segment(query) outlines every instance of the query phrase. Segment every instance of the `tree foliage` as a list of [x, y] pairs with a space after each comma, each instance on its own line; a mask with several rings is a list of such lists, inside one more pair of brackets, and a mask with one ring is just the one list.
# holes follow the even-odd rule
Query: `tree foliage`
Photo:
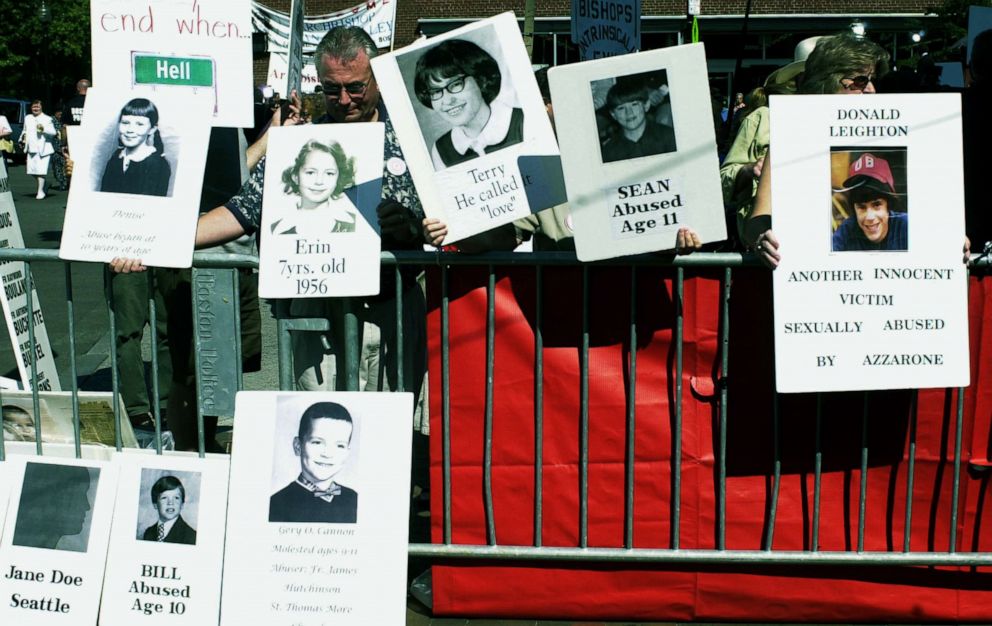
[[926, 12], [936, 14], [939, 18], [928, 30], [926, 40], [929, 51], [937, 60], [963, 60], [963, 50], [960, 44], [962, 38], [966, 37], [968, 30], [968, 18], [970, 6], [992, 7], [992, 0], [945, 0], [940, 5], [928, 7]]
[[43, 23], [39, 14], [42, 0], [0, 0], [0, 65], [0, 95], [30, 99], [36, 97], [50, 101], [49, 109], [60, 98], [71, 92], [71, 87], [77, 80], [90, 74], [90, 34], [89, 3], [79, 0], [44, 0], [50, 12], [50, 20]]

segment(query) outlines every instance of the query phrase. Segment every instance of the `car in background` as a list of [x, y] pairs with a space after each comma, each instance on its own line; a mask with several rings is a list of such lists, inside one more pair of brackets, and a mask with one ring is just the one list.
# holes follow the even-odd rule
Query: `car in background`
[[19, 141], [23, 128], [24, 118], [30, 111], [30, 101], [24, 100], [0, 97], [0, 115], [5, 116], [12, 129], [11, 139], [15, 145], [15, 150], [14, 157], [16, 161], [23, 162], [25, 158], [23, 147]]

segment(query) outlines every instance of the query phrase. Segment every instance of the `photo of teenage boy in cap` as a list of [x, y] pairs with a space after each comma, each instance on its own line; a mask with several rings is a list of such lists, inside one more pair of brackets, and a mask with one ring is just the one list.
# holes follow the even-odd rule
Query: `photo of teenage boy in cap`
[[832, 251], [842, 251], [906, 251], [908, 247], [908, 215], [905, 210], [905, 201], [901, 194], [896, 193], [895, 179], [888, 160], [877, 154], [865, 152], [856, 158], [848, 167], [848, 176], [841, 187], [832, 191], [844, 195], [846, 204], [851, 214], [832, 233]]

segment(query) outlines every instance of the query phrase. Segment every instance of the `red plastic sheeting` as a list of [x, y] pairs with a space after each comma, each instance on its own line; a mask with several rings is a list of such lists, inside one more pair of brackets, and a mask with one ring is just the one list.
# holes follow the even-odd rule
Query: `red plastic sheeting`
[[[434, 611], [439, 615], [593, 619], [785, 621], [987, 621], [992, 618], [992, 572], [945, 568], [647, 565], [454, 561], [433, 567]], [[771, 294], [768, 272], [735, 269], [730, 304], [729, 368], [720, 372], [721, 270], [685, 273], [682, 392], [682, 440], [679, 548], [716, 549], [718, 511], [715, 454], [723, 384], [728, 391], [726, 549], [762, 550], [769, 527], [774, 449]], [[905, 536], [909, 443], [916, 442], [910, 549], [945, 551], [949, 549], [956, 395], [952, 390], [824, 394], [821, 406], [822, 487], [819, 538], [820, 550], [857, 550], [863, 417], [867, 405], [868, 470], [864, 549], [902, 551]], [[492, 468], [496, 543], [534, 546], [536, 278], [533, 268], [511, 268], [497, 272]], [[588, 546], [624, 547], [626, 419], [631, 376], [631, 269], [590, 267], [589, 272], [589, 394]], [[675, 418], [674, 270], [638, 269], [635, 300], [636, 414], [633, 545], [638, 548], [672, 548], [673, 427]], [[546, 268], [542, 311], [544, 411], [541, 545], [575, 547], [579, 542], [581, 268]], [[450, 422], [453, 543], [486, 545], [487, 537], [483, 477], [486, 356], [486, 273], [461, 268], [450, 273]], [[992, 535], [982, 525], [989, 512], [988, 475], [968, 473], [969, 458], [988, 464], [992, 366], [992, 340], [990, 279], [971, 279], [972, 387], [966, 392], [957, 551], [992, 551]], [[774, 534], [774, 550], [810, 550], [814, 524], [815, 395], [781, 396], [779, 452], [782, 474]], [[433, 541], [443, 542], [440, 299], [436, 274], [428, 285], [432, 304], [429, 320]]]

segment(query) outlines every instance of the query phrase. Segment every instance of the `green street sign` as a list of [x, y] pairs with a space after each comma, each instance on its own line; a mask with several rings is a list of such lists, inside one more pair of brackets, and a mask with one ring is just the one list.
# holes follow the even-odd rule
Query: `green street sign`
[[169, 56], [149, 56], [134, 55], [134, 75], [136, 84], [163, 85], [175, 85], [197, 87], [212, 87], [214, 82], [213, 77], [213, 59], [197, 58], [188, 58]]

